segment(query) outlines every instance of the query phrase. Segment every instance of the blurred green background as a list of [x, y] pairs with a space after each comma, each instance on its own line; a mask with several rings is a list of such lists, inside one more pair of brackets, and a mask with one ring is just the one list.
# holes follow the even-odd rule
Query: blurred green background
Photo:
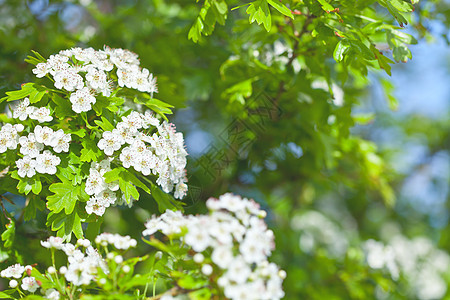
[[[46, 57], [63, 49], [79, 46], [99, 49], [105, 46], [128, 49], [140, 55], [141, 65], [157, 75], [159, 92], [156, 97], [175, 106], [174, 114], [170, 119], [184, 135], [190, 156], [187, 171], [190, 191], [185, 200], [187, 213], [203, 213], [205, 199], [229, 191], [257, 200], [268, 213], [267, 222], [276, 235], [276, 249], [272, 257], [288, 274], [284, 286], [287, 299], [450, 299], [450, 236], [448, 191], [450, 174], [449, 138], [450, 50], [448, 46], [450, 1], [419, 1], [405, 30], [420, 42], [411, 46], [413, 60], [392, 66], [392, 77], [372, 67], [366, 75], [349, 68], [347, 72], [333, 60], [333, 50], [338, 38], [334, 34], [320, 31], [315, 19], [297, 16], [297, 30], [305, 29], [299, 41], [290, 43], [283, 34], [283, 27], [274, 25], [269, 33], [256, 24], [249, 24], [244, 8], [229, 12], [224, 27], [217, 24], [213, 33], [196, 43], [188, 39], [188, 33], [198, 14], [203, 2], [154, 0], [130, 1], [82, 0], [78, 1], [0, 0], [0, 96], [33, 79], [32, 67], [23, 61], [34, 49]], [[139, 237], [145, 220], [156, 211], [154, 204], [141, 201], [132, 209], [109, 209], [105, 217], [104, 230]], [[46, 214], [40, 213], [35, 220], [19, 223], [16, 235], [17, 248], [25, 263], [35, 263], [26, 256], [27, 251], [39, 251], [38, 241], [52, 233], [42, 228]], [[372, 1], [360, 1], [361, 12], [392, 24], [397, 24], [384, 8]], [[19, 222], [24, 200], [17, 196], [15, 206], [5, 203], [6, 208], [17, 215]], [[330, 1], [340, 7], [343, 17], [354, 1]], [[275, 24], [283, 24], [284, 18], [273, 12]], [[229, 9], [243, 3], [227, 1]], [[140, 255], [150, 249], [143, 247], [135, 251]], [[303, 5], [303, 1], [292, 1], [291, 5]], [[4, 256], [2, 266], [11, 264]], [[392, 57], [390, 51], [385, 49], [386, 56]], [[304, 1], [307, 7], [315, 1]], [[376, 46], [382, 50], [386, 43]], [[295, 57], [290, 54], [301, 49]]]

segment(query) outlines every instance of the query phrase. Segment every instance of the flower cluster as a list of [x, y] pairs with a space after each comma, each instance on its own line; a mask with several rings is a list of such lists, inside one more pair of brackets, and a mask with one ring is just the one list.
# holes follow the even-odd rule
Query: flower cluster
[[449, 274], [450, 264], [450, 257], [446, 252], [436, 249], [430, 240], [421, 236], [411, 240], [399, 235], [392, 237], [388, 244], [373, 240], [367, 240], [363, 247], [366, 254], [366, 260], [368, 265], [374, 269], [383, 269], [387, 271], [394, 280], [398, 280], [402, 274], [414, 289], [418, 299], [441, 299], [446, 293], [448, 288], [443, 274]]
[[53, 118], [51, 115], [50, 109], [46, 107], [42, 107], [38, 108], [30, 105], [29, 98], [25, 98], [16, 105], [13, 111], [13, 118], [17, 118], [21, 121], [25, 121], [28, 117], [33, 120], [37, 120], [40, 123], [53, 121]]
[[157, 91], [156, 78], [150, 73], [148, 69], [140, 67], [138, 57], [136, 54], [124, 49], [112, 49], [106, 46], [103, 50], [95, 50], [92, 48], [74, 48], [60, 51], [58, 54], [51, 55], [46, 62], [38, 63], [32, 72], [39, 78], [49, 75], [53, 77], [55, 88], [71, 92], [70, 97], [70, 101], [72, 105], [72, 110], [77, 113], [89, 111], [96, 102], [95, 94], [100, 93], [104, 96], [109, 97], [113, 89], [113, 85], [115, 78], [120, 87], [125, 87], [152, 94]]
[[40, 282], [35, 279], [37, 278], [30, 276], [31, 274], [32, 267], [28, 265], [26, 266], [22, 266], [19, 264], [15, 264], [5, 269], [0, 272], [0, 276], [4, 278], [11, 278], [8, 285], [12, 288], [16, 288], [19, 283], [17, 280], [20, 279], [22, 280], [21, 288], [25, 291], [30, 291], [28, 292], [34, 293], [40, 286]]
[[116, 203], [117, 197], [116, 191], [119, 189], [119, 185], [117, 181], [109, 183], [105, 183], [105, 179], [103, 176], [106, 172], [111, 171], [109, 159], [105, 159], [99, 163], [92, 161], [89, 175], [86, 182], [85, 192], [91, 196], [85, 207], [87, 213], [90, 214], [94, 213], [97, 215], [102, 216], [104, 213], [106, 208], [112, 205], [122, 203]]
[[216, 282], [222, 288], [226, 297], [230, 299], [281, 299], [284, 295], [282, 288], [282, 281], [285, 276], [285, 272], [281, 270], [274, 264], [267, 261], [274, 247], [273, 232], [269, 230], [262, 219], [266, 215], [265, 211], [259, 209], [259, 205], [253, 201], [230, 194], [226, 194], [216, 199], [211, 198], [206, 202], [210, 211], [210, 215], [194, 216], [184, 216], [179, 212], [168, 211], [159, 217], [154, 217], [147, 222], [143, 235], [151, 235], [158, 231], [170, 236], [181, 235], [180, 239], [196, 253], [192, 258], [194, 262], [198, 263], [203, 274], [208, 276], [214, 273], [220, 275]]
[[[106, 248], [110, 245], [121, 252], [137, 245], [137, 241], [127, 236], [121, 236], [116, 234], [103, 233], [96, 237], [95, 241], [98, 247], [97, 249], [92, 246], [90, 241], [86, 239], [79, 239], [76, 244], [64, 243], [64, 239], [57, 237], [50, 237], [45, 241], [41, 241], [42, 247], [52, 250], [52, 262], [54, 259], [54, 253], [56, 249], [62, 251], [66, 254], [68, 263], [57, 269], [54, 264], [48, 268], [45, 276], [41, 275], [38, 270], [30, 266], [22, 266], [18, 264], [13, 265], [0, 272], [1, 277], [10, 278], [9, 286], [14, 289], [18, 287], [19, 282], [17, 280], [22, 279], [21, 289], [31, 293], [35, 293], [39, 287], [49, 287], [56, 282], [56, 289], [52, 288], [40, 290], [46, 299], [57, 300], [64, 297], [68, 290], [64, 288], [65, 284], [60, 285], [61, 280], [58, 276], [62, 276], [68, 282], [69, 282], [77, 289], [81, 286], [86, 286], [94, 282], [98, 284], [104, 284], [108, 275], [111, 272], [116, 272], [117, 266], [122, 266], [121, 272], [127, 273], [131, 270], [129, 265], [124, 261], [122, 256], [114, 251], [110, 251]], [[105, 257], [100, 254], [102, 249], [106, 253]], [[36, 279], [36, 277], [41, 278], [42, 282]], [[33, 277], [31, 272], [35, 272]]]
[[[168, 193], [175, 189], [174, 198], [181, 198], [185, 196], [187, 189], [185, 171], [187, 153], [184, 147], [184, 141], [182, 133], [176, 132], [174, 125], [166, 122], [161, 123], [148, 111], [144, 114], [133, 112], [126, 117], [122, 117], [122, 121], [117, 124], [115, 129], [103, 132], [102, 139], [98, 142], [98, 146], [107, 156], [114, 157], [117, 150], [117, 155], [125, 168], [133, 167], [136, 171], [140, 172], [145, 176], [152, 174], [158, 176], [157, 182], [162, 188], [164, 192]], [[157, 131], [152, 133], [152, 127], [156, 127]]]
[[[60, 158], [48, 150], [44, 150], [45, 146], [49, 147], [56, 153], [69, 152], [69, 143], [71, 140], [71, 134], [65, 134], [62, 129], [55, 131], [49, 127], [39, 125], [35, 126], [34, 131], [25, 136], [18, 136], [24, 130], [24, 126], [21, 124], [14, 125], [7, 123], [0, 129], [0, 153], [6, 152], [8, 149], [15, 150], [20, 145], [19, 151], [24, 157], [17, 160], [16, 165], [18, 169], [18, 175], [21, 177], [33, 177], [36, 173], [47, 174], [55, 174], [57, 170], [56, 168], [61, 162]], [[29, 103], [28, 99], [24, 99], [16, 108], [13, 112], [13, 116], [20, 119], [26, 118], [28, 114], [23, 115], [20, 111]], [[38, 120], [52, 121], [52, 117], [46, 113], [47, 118], [40, 116]], [[34, 108], [33, 112], [42, 110]]]

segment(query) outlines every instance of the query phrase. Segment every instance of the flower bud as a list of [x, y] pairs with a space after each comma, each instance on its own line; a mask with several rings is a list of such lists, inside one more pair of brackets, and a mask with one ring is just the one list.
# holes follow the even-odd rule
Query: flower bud
[[16, 288], [18, 286], [18, 282], [17, 281], [13, 279], [13, 281], [12, 279], [9, 283], [9, 286], [12, 288]]

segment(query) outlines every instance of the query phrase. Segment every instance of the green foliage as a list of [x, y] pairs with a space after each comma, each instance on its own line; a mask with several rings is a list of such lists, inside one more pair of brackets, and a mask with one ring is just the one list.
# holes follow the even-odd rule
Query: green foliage
[[[51, 3], [45, 16], [31, 11], [25, 1], [5, 2], [0, 13], [0, 51], [3, 57], [0, 65], [2, 108], [8, 107], [13, 101], [27, 97], [36, 104], [48, 104], [55, 119], [55, 127], [70, 131], [75, 142], [70, 148], [76, 155], [61, 158], [65, 169], [56, 175], [23, 179], [14, 174], [14, 169], [0, 179], [0, 192], [26, 195], [27, 204], [6, 207], [15, 221], [15, 237], [9, 249], [1, 247], [0, 260], [15, 259], [17, 249], [29, 264], [43, 260], [31, 246], [47, 236], [46, 225], [65, 238], [87, 236], [91, 238], [99, 231], [98, 221], [84, 213], [86, 195], [70, 198], [69, 186], [79, 186], [88, 175], [90, 162], [102, 160], [103, 155], [93, 140], [102, 132], [111, 129], [127, 112], [121, 109], [123, 98], [132, 105], [143, 105], [165, 118], [174, 111], [174, 121], [181, 130], [196, 137], [196, 130], [207, 132], [212, 146], [191, 155], [187, 175], [192, 185], [191, 203], [185, 205], [157, 187], [152, 176], [142, 178], [124, 169], [107, 174], [108, 182], [119, 181], [120, 192], [128, 201], [139, 198], [132, 209], [113, 209], [104, 217], [103, 229], [138, 235], [136, 220], [143, 220], [153, 213], [179, 209], [195, 214], [204, 211], [204, 200], [230, 190], [251, 196], [269, 209], [270, 226], [275, 232], [277, 248], [274, 254], [276, 260], [288, 273], [285, 289], [287, 299], [370, 299], [382, 289], [389, 299], [414, 299], [413, 289], [403, 277], [396, 281], [383, 271], [369, 268], [360, 247], [364, 240], [384, 238], [380, 228], [387, 224], [396, 224], [406, 236], [429, 235], [443, 249], [449, 249], [448, 224], [429, 226], [430, 221], [424, 212], [417, 212], [403, 203], [400, 194], [406, 174], [398, 174], [392, 166], [402, 160], [393, 156], [411, 142], [419, 140], [425, 144], [427, 154], [416, 172], [423, 174], [432, 155], [447, 150], [448, 122], [415, 115], [395, 122], [390, 114], [364, 108], [384, 106], [369, 97], [372, 83], [383, 95], [390, 110], [397, 110], [399, 106], [392, 80], [382, 75], [396, 76], [398, 62], [406, 62], [412, 58], [410, 47], [432, 37], [429, 23], [438, 22], [448, 28], [450, 17], [447, 1], [406, 1], [400, 0], [356, 1], [323, 0], [285, 1], [158, 1], [122, 1], [99, 5], [94, 2], [86, 7], [70, 3], [81, 10], [84, 20], [77, 24], [65, 23], [66, 4]], [[23, 63], [23, 59], [35, 65], [59, 50], [79, 45], [101, 48], [103, 44], [130, 49], [140, 55], [142, 66], [150, 66], [158, 78], [161, 101], [141, 94], [118, 90], [108, 101], [100, 96], [92, 112], [77, 120], [66, 94], [54, 91], [48, 77], [31, 84], [31, 68]], [[292, 229], [293, 216], [312, 208], [337, 216], [338, 223], [352, 223], [357, 232], [350, 240], [351, 245], [344, 259], [332, 257], [321, 244], [310, 254], [298, 247], [301, 233]], [[399, 146], [379, 147], [372, 143], [373, 131], [380, 123], [411, 138]], [[148, 278], [136, 273], [121, 284], [127, 289], [142, 287]], [[197, 279], [188, 266], [180, 266], [188, 270], [178, 278], [182, 286], [196, 285]], [[21, 155], [9, 150], [0, 160], [1, 171], [13, 164]], [[207, 289], [189, 293], [192, 299], [210, 299]], [[159, 292], [172, 288], [155, 279], [155, 290]], [[154, 266], [162, 273], [167, 271], [165, 262], [159, 260]], [[3, 217], [1, 225], [4, 235], [10, 222]], [[6, 115], [0, 115], [0, 122], [15, 123]], [[87, 25], [92, 25], [96, 32], [89, 39]], [[97, 299], [100, 295], [82, 295], [83, 299]], [[187, 113], [179, 110], [186, 102], [190, 109]], [[154, 249], [177, 251], [153, 244]], [[135, 268], [144, 273], [152, 266]], [[8, 16], [14, 16], [14, 22], [7, 23]]]

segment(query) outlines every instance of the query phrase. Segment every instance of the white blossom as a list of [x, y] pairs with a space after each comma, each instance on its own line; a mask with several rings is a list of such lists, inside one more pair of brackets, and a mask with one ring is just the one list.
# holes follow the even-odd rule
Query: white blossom
[[34, 277], [25, 277], [22, 281], [22, 283], [21, 288], [26, 291], [33, 293], [39, 288], [39, 286]]
[[41, 154], [39, 154], [36, 158], [36, 171], [43, 174], [47, 173], [48, 174], [55, 174], [57, 170], [56, 168], [60, 163], [61, 162], [60, 158], [50, 152], [51, 151], [46, 150]]
[[1, 277], [11, 278], [12, 277], [17, 279], [21, 278], [25, 270], [25, 267], [24, 267], [19, 264], [15, 264], [1, 271], [0, 274]]
[[21, 177], [32, 177], [35, 175], [36, 171], [36, 160], [31, 158], [30, 156], [26, 155], [21, 159], [17, 160], [16, 163], [18, 170], [18, 175]]
[[72, 104], [72, 110], [77, 113], [85, 112], [91, 110], [91, 104], [95, 104], [96, 103], [96, 99], [91, 93], [89, 89], [90, 88], [85, 87], [83, 88], [78, 90], [70, 95], [70, 101]]

